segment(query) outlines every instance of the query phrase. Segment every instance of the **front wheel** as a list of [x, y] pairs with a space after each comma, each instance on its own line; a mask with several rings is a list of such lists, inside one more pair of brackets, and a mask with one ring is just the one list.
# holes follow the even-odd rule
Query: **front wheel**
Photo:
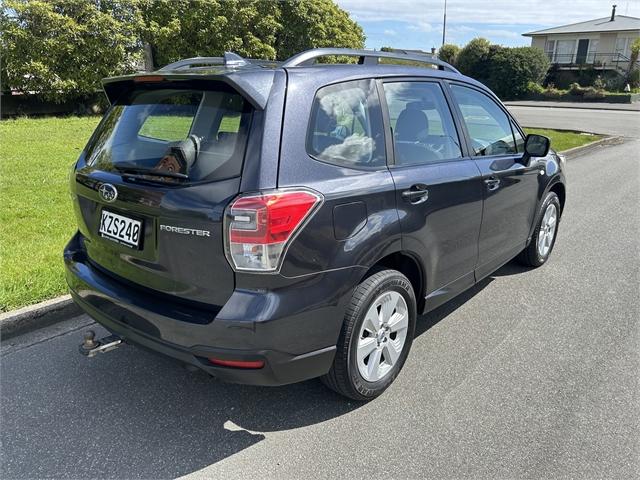
[[394, 381], [401, 369], [408, 355], [414, 335], [416, 319], [416, 300], [412, 285], [408, 279], [396, 270], [382, 270], [366, 278], [355, 290], [347, 310], [332, 369], [322, 379], [325, 385], [343, 395], [356, 400], [365, 401], [377, 397]]
[[542, 203], [541, 208], [538, 214], [535, 230], [529, 245], [521, 252], [517, 258], [519, 262], [527, 266], [538, 267], [545, 263], [549, 257], [554, 247], [559, 223], [561, 208], [558, 196], [553, 192], [549, 192]]

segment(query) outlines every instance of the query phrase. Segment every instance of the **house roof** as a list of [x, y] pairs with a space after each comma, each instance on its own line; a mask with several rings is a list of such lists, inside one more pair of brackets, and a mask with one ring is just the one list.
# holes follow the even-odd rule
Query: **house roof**
[[522, 36], [528, 36], [558, 34], [583, 33], [590, 32], [608, 32], [640, 30], [640, 18], [621, 15], [616, 15], [612, 22], [609, 17], [605, 17], [593, 20], [566, 25], [525, 33]]

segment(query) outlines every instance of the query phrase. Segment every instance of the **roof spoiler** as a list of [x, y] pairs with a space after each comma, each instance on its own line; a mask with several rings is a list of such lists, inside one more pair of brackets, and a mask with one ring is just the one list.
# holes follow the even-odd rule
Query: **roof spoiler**
[[220, 73], [199, 77], [195, 77], [187, 72], [181, 72], [177, 70], [167, 71], [162, 69], [155, 72], [107, 78], [103, 80], [103, 88], [108, 100], [112, 104], [123, 94], [131, 90], [137, 86], [152, 83], [191, 81], [195, 80], [218, 81], [228, 85], [239, 93], [251, 103], [253, 107], [259, 110], [265, 110], [273, 84], [275, 74], [273, 70], [256, 69], [239, 74], [234, 71], [224, 71]]

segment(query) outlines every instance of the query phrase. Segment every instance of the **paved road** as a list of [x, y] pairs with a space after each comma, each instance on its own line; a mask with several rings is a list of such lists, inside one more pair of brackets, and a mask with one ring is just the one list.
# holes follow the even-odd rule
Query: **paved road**
[[410, 358], [393, 387], [377, 400], [364, 405], [346, 401], [324, 389], [317, 380], [274, 389], [222, 384], [200, 373], [189, 373], [169, 360], [127, 346], [90, 360], [75, 353], [82, 331], [90, 322], [85, 316], [4, 343], [2, 362], [2, 478], [172, 478], [177, 476], [228, 478], [388, 478], [638, 478], [640, 474], [640, 313], [638, 244], [639, 222], [639, 140], [630, 140], [568, 162], [569, 198], [553, 258], [543, 268], [527, 272], [511, 263], [458, 299], [421, 318]]
[[554, 108], [516, 106], [512, 105], [508, 108], [522, 125], [530, 127], [536, 127], [570, 129], [610, 135], [621, 135], [629, 137], [640, 138], [640, 112], [632, 111], [619, 111], [588, 109]]
[[640, 103], [617, 103], [595, 102], [574, 102], [552, 101], [508, 101], [504, 103], [509, 106], [513, 105], [539, 107], [569, 108], [576, 109], [605, 110], [617, 110], [640, 111]]

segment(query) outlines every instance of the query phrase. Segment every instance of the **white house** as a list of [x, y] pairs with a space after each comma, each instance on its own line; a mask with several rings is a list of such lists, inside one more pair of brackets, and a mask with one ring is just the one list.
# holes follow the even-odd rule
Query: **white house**
[[640, 18], [616, 15], [616, 5], [613, 5], [611, 16], [593, 20], [525, 33], [524, 36], [531, 37], [531, 46], [543, 49], [552, 63], [563, 69], [580, 69], [587, 65], [600, 70], [616, 70], [622, 73], [628, 71], [631, 52], [631, 46], [634, 40], [640, 37]]

